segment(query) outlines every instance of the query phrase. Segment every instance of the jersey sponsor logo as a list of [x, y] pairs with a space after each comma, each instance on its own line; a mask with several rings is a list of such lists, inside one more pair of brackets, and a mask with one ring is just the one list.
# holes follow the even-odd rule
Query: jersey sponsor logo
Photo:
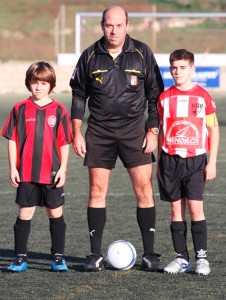
[[26, 119], [26, 122], [35, 122], [37, 120], [34, 118], [30, 118]]
[[132, 86], [134, 86], [138, 85], [138, 79], [136, 75], [131, 75], [131, 80], [130, 81]]
[[[196, 146], [200, 145], [201, 141], [199, 131], [196, 125], [189, 121], [181, 119], [176, 121], [172, 123], [168, 126], [169, 129], [166, 136], [166, 144], [169, 146], [179, 147], [190, 146]], [[202, 121], [201, 119], [197, 121], [200, 122], [200, 127]]]
[[192, 112], [196, 115], [198, 115], [202, 110], [204, 106], [202, 103], [194, 103], [190, 104], [192, 105]]
[[187, 130], [188, 132], [189, 126], [187, 126], [183, 128], [177, 132], [176, 131], [176, 136], [181, 137], [185, 137], [186, 135]]
[[54, 127], [56, 124], [56, 117], [53, 115], [48, 117], [48, 121], [47, 121], [49, 126], [52, 127]]

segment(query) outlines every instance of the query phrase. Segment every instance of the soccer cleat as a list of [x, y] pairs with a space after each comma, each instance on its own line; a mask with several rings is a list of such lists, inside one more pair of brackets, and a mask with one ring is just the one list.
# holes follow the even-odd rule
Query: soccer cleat
[[67, 272], [68, 270], [68, 268], [66, 264], [65, 260], [61, 254], [55, 254], [52, 259], [51, 262], [51, 270], [54, 272]]
[[191, 266], [189, 262], [184, 259], [180, 258], [177, 258], [168, 265], [164, 268], [164, 272], [171, 273], [173, 274], [178, 273], [189, 272], [191, 268]]
[[94, 254], [92, 253], [86, 256], [87, 260], [87, 261], [84, 266], [84, 270], [87, 272], [96, 271], [100, 271], [105, 269], [105, 265], [104, 258], [100, 255]]
[[157, 254], [149, 254], [145, 256], [143, 254], [143, 257], [141, 263], [141, 269], [148, 271], [154, 272], [155, 271], [159, 272], [163, 272], [163, 267], [161, 263], [160, 264], [160, 259], [158, 257], [161, 255]]
[[195, 273], [202, 275], [208, 275], [211, 271], [209, 264], [209, 262], [205, 259], [198, 259], [196, 262], [196, 266]]
[[13, 272], [25, 272], [27, 269], [27, 255], [23, 255], [19, 254], [21, 255], [17, 255], [14, 259], [11, 264], [8, 268], [8, 271]]

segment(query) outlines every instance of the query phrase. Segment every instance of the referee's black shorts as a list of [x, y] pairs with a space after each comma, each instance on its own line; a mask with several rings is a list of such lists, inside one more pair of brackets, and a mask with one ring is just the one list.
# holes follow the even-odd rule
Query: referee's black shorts
[[177, 155], [170, 155], [166, 153], [162, 150], [161, 153], [158, 166], [158, 175], [157, 175], [160, 197], [161, 200], [171, 202], [184, 198], [188, 200], [203, 200], [203, 196], [205, 185], [205, 176], [204, 171], [206, 166], [207, 160], [206, 154], [196, 156], [187, 158], [182, 158]]
[[48, 208], [53, 209], [57, 208], [63, 205], [64, 203], [64, 195], [65, 197], [64, 189], [63, 187], [57, 188], [56, 189], [56, 184], [43, 184], [31, 182], [20, 182], [18, 187], [17, 190], [16, 198], [15, 202], [20, 206], [23, 207], [29, 207], [38, 206], [42, 207], [44, 206]]
[[155, 161], [155, 158], [153, 154], [144, 154], [144, 151], [142, 147], [143, 141], [146, 133], [145, 128], [145, 119], [143, 115], [136, 118], [123, 120], [103, 121], [96, 121], [94, 118], [90, 116], [88, 122], [88, 127], [86, 133], [86, 147], [87, 153], [84, 161], [84, 165], [90, 167], [105, 168], [110, 169], [114, 168], [118, 157], [120, 158], [125, 168], [130, 168], [151, 163]]

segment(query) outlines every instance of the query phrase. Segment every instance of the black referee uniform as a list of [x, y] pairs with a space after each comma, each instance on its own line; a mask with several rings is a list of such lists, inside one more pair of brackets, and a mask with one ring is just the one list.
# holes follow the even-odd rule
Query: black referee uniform
[[[142, 147], [143, 140], [146, 133], [146, 128], [159, 127], [159, 121], [157, 107], [157, 98], [164, 88], [162, 78], [157, 64], [153, 54], [149, 47], [145, 44], [132, 38], [127, 34], [123, 51], [114, 59], [104, 47], [104, 37], [92, 45], [83, 52], [77, 64], [70, 82], [72, 90], [73, 97], [72, 101], [71, 114], [72, 119], [83, 119], [87, 100], [90, 113], [86, 135], [86, 143], [87, 151], [84, 164], [89, 167], [101, 167], [110, 169], [114, 167], [118, 155], [126, 168], [134, 167], [152, 162], [154, 160], [153, 155], [144, 154]], [[145, 121], [145, 112], [148, 105], [148, 117]]]

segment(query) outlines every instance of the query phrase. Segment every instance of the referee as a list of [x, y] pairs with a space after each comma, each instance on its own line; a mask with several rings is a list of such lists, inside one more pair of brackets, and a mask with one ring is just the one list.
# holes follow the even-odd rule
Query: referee
[[[163, 268], [158, 257], [154, 251], [155, 222], [156, 216], [151, 179], [152, 171], [152, 162], [156, 161], [153, 152], [157, 148], [159, 120], [157, 109], [157, 98], [164, 88], [160, 72], [154, 56], [150, 48], [145, 44], [130, 37], [127, 33], [129, 25], [127, 12], [121, 6], [112, 6], [103, 11], [101, 26], [104, 36], [85, 50], [78, 61], [70, 82], [72, 90], [72, 103], [71, 112], [73, 136], [73, 145], [75, 153], [84, 159], [84, 165], [88, 167], [89, 172], [90, 190], [87, 212], [91, 249], [91, 253], [87, 257], [87, 261], [85, 265], [85, 271], [98, 271], [104, 269], [105, 264], [101, 251], [102, 237], [106, 219], [106, 198], [111, 170], [115, 167], [117, 158], [120, 158], [130, 177], [137, 201], [137, 219], [141, 232], [144, 250], [141, 265], [142, 269], [150, 271], [162, 271]], [[89, 114], [87, 131], [84, 139], [81, 132], [86, 103], [88, 101]], [[145, 120], [145, 111], [148, 106], [148, 118]]]

